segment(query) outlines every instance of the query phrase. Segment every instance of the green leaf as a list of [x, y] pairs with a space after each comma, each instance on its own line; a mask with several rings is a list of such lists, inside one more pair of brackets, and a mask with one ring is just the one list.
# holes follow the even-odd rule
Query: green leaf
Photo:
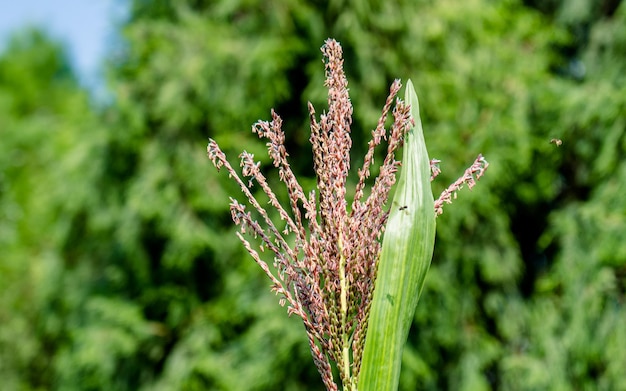
[[419, 114], [419, 102], [411, 81], [406, 85], [405, 100], [411, 107], [411, 113], [415, 122], [414, 128], [409, 132], [405, 143], [401, 175], [397, 186], [384, 237], [377, 279], [372, 304], [359, 383], [359, 391], [396, 390], [399, 381], [402, 353], [414, 315], [415, 310], [432, 257], [435, 235], [435, 222], [434, 203], [430, 183], [430, 165]]

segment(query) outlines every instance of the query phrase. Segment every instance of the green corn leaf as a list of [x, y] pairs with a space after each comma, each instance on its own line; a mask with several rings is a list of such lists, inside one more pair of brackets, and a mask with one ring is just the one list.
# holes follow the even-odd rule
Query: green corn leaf
[[373, 297], [358, 387], [360, 391], [397, 390], [399, 379], [402, 353], [414, 315], [415, 310], [432, 257], [435, 235], [435, 222], [434, 203], [430, 182], [430, 165], [419, 114], [419, 102], [411, 81], [406, 85], [405, 100], [411, 107], [411, 113], [416, 124], [408, 134], [405, 143], [401, 171], [384, 236], [378, 274]]

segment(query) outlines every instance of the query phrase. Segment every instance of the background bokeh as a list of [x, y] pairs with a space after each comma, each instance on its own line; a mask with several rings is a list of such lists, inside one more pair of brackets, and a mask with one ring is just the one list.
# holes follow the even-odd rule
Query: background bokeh
[[292, 165], [307, 189], [313, 185], [307, 122], [307, 99], [321, 112], [326, 104], [320, 47], [328, 36], [341, 42], [354, 107], [354, 166], [358, 166], [393, 78], [412, 79], [418, 92], [429, 154], [441, 160], [442, 175], [432, 184], [436, 195], [482, 152], [492, 164], [475, 190], [464, 189], [439, 219], [435, 253], [403, 359], [401, 390], [626, 390], [626, 71], [626, 5], [619, 0], [499, 0], [390, 1], [358, 0], [306, 1], [302, 0], [133, 0], [105, 63], [108, 99], [96, 100], [79, 82], [64, 46], [39, 29], [18, 30], [0, 55], [0, 378], [6, 390], [319, 390], [323, 388], [311, 358], [302, 325], [279, 306], [267, 279], [235, 238], [227, 197], [240, 195], [225, 173], [217, 173], [205, 155], [208, 136], [216, 139], [236, 165], [238, 152], [249, 150], [266, 165], [273, 185], [280, 186], [261, 143], [249, 128], [275, 108], [283, 118]]

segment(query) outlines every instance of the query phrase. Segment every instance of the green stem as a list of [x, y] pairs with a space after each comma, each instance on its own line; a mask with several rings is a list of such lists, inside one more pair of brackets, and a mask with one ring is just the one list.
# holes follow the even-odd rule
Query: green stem
[[343, 241], [341, 235], [339, 235], [338, 243], [340, 255], [340, 262], [339, 266], [340, 282], [341, 295], [340, 299], [341, 311], [341, 323], [342, 345], [342, 363], [343, 377], [345, 382], [344, 386], [346, 390], [352, 389], [350, 386], [352, 382], [350, 371], [350, 357], [349, 353], [350, 349], [350, 341], [349, 334], [346, 328], [346, 324], [348, 313], [348, 286], [345, 269], [346, 265], [346, 260], [343, 253]]

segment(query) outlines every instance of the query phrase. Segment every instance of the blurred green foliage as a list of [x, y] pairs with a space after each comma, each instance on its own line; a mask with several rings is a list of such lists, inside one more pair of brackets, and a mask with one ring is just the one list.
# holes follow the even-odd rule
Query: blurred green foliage
[[240, 194], [226, 176], [216, 173], [204, 154], [208, 136], [215, 138], [232, 159], [245, 148], [267, 164], [265, 147], [248, 129], [258, 119], [268, 119], [272, 106], [284, 119], [293, 166], [307, 187], [313, 184], [305, 102], [310, 99], [321, 113], [325, 99], [320, 47], [328, 36], [342, 42], [355, 115], [353, 131], [355, 161], [357, 166], [393, 78], [413, 79], [420, 97], [425, 134], [431, 156], [442, 160], [443, 174], [433, 183], [436, 192], [455, 179], [480, 151], [492, 163], [486, 176], [472, 192], [465, 190], [439, 219], [435, 255], [405, 352], [401, 386], [402, 390], [626, 390], [626, 320], [626, 6], [617, 0], [604, 0], [595, 9], [584, 1], [408, 1], [339, 0], [325, 1], [135, 0], [122, 31], [123, 47], [109, 59], [110, 105], [95, 105], [77, 83], [62, 47], [35, 30], [17, 33], [0, 58], [0, 374], [3, 390], [321, 390], [300, 321], [289, 318], [269, 290], [269, 283], [236, 239], [228, 211], [228, 196]]

